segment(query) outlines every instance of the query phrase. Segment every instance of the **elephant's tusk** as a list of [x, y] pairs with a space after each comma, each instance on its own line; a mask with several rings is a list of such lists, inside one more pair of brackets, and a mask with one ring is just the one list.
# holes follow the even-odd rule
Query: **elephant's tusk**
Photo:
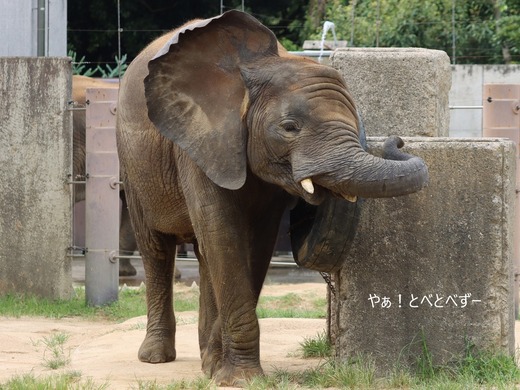
[[357, 196], [349, 195], [343, 195], [344, 199], [350, 202], [351, 202], [355, 203], [357, 200]]
[[300, 183], [303, 188], [307, 193], [312, 194], [314, 193], [314, 187], [311, 179], [309, 178], [302, 180]]

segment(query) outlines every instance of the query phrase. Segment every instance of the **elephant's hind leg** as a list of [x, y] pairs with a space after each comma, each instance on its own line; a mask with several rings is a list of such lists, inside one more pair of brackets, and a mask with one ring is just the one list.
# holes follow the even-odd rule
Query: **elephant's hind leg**
[[[120, 225], [119, 246], [120, 252], [126, 255], [131, 255], [137, 249], [137, 245], [133, 228], [131, 222], [128, 208], [125, 195], [121, 193], [122, 204], [121, 221]], [[131, 263], [130, 259], [120, 259], [119, 264], [119, 276], [134, 276], [138, 273], [135, 268]]]

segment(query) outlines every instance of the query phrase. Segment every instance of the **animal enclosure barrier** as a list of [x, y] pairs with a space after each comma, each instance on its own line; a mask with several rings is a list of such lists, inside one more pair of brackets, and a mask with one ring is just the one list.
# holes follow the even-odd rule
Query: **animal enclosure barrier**
[[[520, 167], [519, 161], [520, 155], [520, 84], [485, 84], [483, 90], [483, 137], [498, 137], [507, 138], [513, 141], [516, 146], [516, 151], [517, 167]], [[516, 190], [515, 205], [516, 213], [514, 225], [515, 231], [513, 254], [515, 269], [515, 313], [517, 318], [519, 311], [518, 282], [518, 278], [520, 270], [520, 202], [518, 193], [520, 188], [520, 169], [517, 168], [516, 175]]]
[[97, 306], [116, 301], [118, 297], [119, 268], [116, 256], [119, 245], [119, 165], [115, 133], [117, 89], [86, 89], [86, 159], [85, 240], [86, 248], [85, 277], [86, 299], [89, 305]]

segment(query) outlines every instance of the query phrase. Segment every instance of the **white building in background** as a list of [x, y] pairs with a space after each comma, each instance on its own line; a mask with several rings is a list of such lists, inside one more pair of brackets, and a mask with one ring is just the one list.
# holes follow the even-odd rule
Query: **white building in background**
[[67, 56], [67, 0], [0, 0], [0, 56]]
[[[520, 85], [520, 65], [452, 65], [452, 85], [449, 97], [449, 103], [452, 108], [450, 112], [450, 137], [481, 137], [483, 128], [482, 119], [482, 107], [483, 103], [488, 97], [483, 95], [483, 87], [487, 84], [513, 84]], [[457, 107], [474, 107], [472, 108], [455, 108]]]

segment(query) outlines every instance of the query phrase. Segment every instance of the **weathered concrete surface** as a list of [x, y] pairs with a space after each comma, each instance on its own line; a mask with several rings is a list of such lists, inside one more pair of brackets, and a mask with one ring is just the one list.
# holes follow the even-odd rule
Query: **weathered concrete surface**
[[448, 136], [450, 115], [448, 101], [451, 84], [451, 71], [449, 57], [442, 51], [417, 48], [350, 48], [336, 50], [331, 57], [331, 65], [339, 71], [345, 79], [364, 121], [368, 136], [386, 136], [396, 134], [402, 136]]
[[[423, 336], [436, 363], [445, 363], [464, 351], [466, 340], [484, 349], [514, 353], [514, 325], [512, 244], [515, 194], [515, 151], [512, 141], [485, 139], [414, 138], [406, 140], [405, 151], [424, 158], [429, 167], [430, 182], [427, 188], [418, 193], [403, 197], [365, 201], [353, 248], [341, 271], [335, 275], [337, 298], [332, 303], [331, 331], [336, 336], [336, 352], [339, 359], [359, 354], [372, 356], [381, 370], [393, 369], [398, 363], [407, 367], [414, 363], [421, 350]], [[379, 155], [383, 139], [370, 139], [370, 151]]]
[[67, 109], [71, 88], [71, 67], [68, 58], [0, 58], [0, 170], [2, 179], [0, 183], [0, 294], [15, 292], [29, 293], [51, 298], [70, 298], [72, 283], [70, 258], [67, 257], [67, 249], [71, 241], [71, 208], [70, 189], [66, 182], [71, 169], [71, 115]]

